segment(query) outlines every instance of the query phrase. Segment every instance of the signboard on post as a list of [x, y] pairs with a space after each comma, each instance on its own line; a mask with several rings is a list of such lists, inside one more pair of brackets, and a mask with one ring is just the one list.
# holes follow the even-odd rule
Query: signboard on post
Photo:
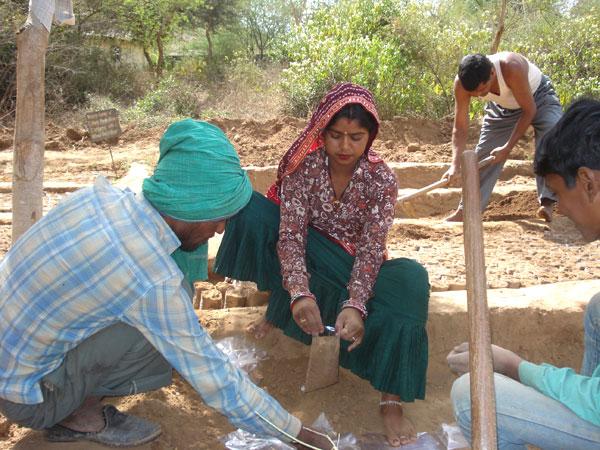
[[[106, 141], [110, 143], [116, 141], [122, 132], [119, 122], [118, 112], [115, 108], [93, 112], [86, 113], [86, 125], [92, 142], [96, 143]], [[109, 150], [111, 158], [113, 170], [116, 175], [116, 170], [111, 147], [109, 145]]]
[[105, 110], [87, 113], [86, 116], [87, 126], [91, 141], [95, 143], [103, 141], [112, 141], [116, 139], [121, 135], [122, 131], [120, 127], [118, 112], [115, 108]]

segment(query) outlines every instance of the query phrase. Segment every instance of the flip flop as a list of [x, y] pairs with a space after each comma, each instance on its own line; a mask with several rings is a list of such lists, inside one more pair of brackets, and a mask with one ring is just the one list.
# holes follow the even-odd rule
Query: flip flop
[[45, 437], [47, 441], [54, 442], [90, 441], [113, 447], [127, 447], [140, 445], [148, 442], [158, 437], [161, 433], [160, 425], [138, 417], [122, 413], [112, 405], [105, 405], [102, 411], [105, 423], [104, 428], [97, 432], [79, 432], [57, 424], [52, 427], [47, 429]]

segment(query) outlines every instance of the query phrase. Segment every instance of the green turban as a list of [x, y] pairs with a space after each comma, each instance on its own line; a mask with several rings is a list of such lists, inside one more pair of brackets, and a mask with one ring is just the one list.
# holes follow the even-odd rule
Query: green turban
[[[217, 127], [206, 122], [188, 119], [170, 124], [160, 141], [160, 156], [153, 175], [143, 181], [143, 192], [146, 199], [161, 213], [178, 220], [193, 222], [222, 220], [237, 214], [249, 201], [252, 194], [252, 188], [246, 172], [241, 168], [239, 157], [224, 133]], [[190, 282], [207, 278], [207, 247], [206, 243], [193, 252], [185, 252], [178, 250], [172, 255]]]

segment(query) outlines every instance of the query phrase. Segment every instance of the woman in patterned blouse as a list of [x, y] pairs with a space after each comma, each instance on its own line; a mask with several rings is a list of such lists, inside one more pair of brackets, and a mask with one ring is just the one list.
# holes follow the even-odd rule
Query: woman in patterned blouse
[[[427, 361], [427, 337], [425, 329], [429, 294], [427, 271], [415, 261], [403, 258], [386, 261], [386, 237], [393, 220], [398, 185], [393, 172], [370, 148], [380, 126], [372, 94], [361, 86], [345, 83], [334, 87], [321, 102], [304, 131], [284, 156], [279, 166], [277, 182], [267, 194], [271, 202], [256, 194], [248, 207], [229, 222], [217, 259], [216, 271], [239, 279], [256, 281], [261, 289], [269, 288], [272, 292], [264, 322], [256, 328], [256, 335], [264, 335], [273, 324], [289, 335], [306, 343], [324, 331], [324, 325], [334, 325], [343, 343], [340, 358], [341, 365], [368, 380], [381, 394], [380, 410], [388, 441], [393, 447], [407, 443], [416, 438], [415, 426], [404, 416], [401, 402], [424, 398]], [[272, 236], [274, 229], [278, 231], [278, 236]]]

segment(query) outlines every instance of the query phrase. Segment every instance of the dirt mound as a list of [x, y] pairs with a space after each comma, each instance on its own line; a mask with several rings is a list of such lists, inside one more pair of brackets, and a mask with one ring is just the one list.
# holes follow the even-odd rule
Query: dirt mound
[[536, 192], [520, 192], [512, 193], [498, 201], [491, 202], [483, 215], [483, 219], [489, 221], [499, 221], [535, 218], [537, 210], [539, 205]]
[[393, 227], [390, 231], [388, 239], [389, 243], [393, 244], [409, 240], [432, 240], [436, 241], [443, 240], [448, 240], [454, 236], [463, 236], [459, 231], [448, 229], [442, 229], [438, 230], [430, 227], [410, 224], [412, 225], [405, 225], [401, 227]]
[[238, 151], [243, 165], [253, 165], [258, 166], [277, 165], [280, 159], [300, 133], [306, 124], [305, 120], [289, 117], [264, 121], [232, 119], [211, 119], [210, 122], [220, 127], [228, 136]]

